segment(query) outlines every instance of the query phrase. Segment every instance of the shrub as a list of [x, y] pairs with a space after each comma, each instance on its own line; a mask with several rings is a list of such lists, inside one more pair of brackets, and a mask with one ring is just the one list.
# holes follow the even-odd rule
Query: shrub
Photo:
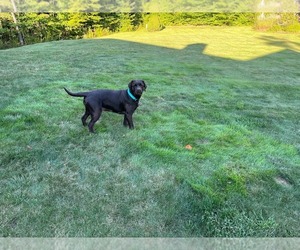
[[101, 28], [103, 27], [97, 26], [99, 27], [96, 27], [88, 29], [88, 31], [84, 34], [83, 38], [92, 38], [101, 37], [109, 34], [111, 33], [113, 32], [111, 32], [107, 29]]
[[298, 16], [293, 13], [284, 13], [278, 14], [270, 13], [266, 13], [266, 14], [257, 16], [254, 26], [255, 29], [263, 31], [272, 31], [299, 32], [300, 30], [300, 24], [297, 17]]
[[146, 30], [151, 32], [155, 31], [159, 31], [164, 29], [164, 27], [160, 20], [159, 14], [153, 13], [155, 14], [148, 14], [150, 15], [145, 17]]

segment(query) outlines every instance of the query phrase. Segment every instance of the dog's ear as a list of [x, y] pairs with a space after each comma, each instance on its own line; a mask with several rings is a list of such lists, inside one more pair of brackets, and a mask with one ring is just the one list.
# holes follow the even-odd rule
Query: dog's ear
[[134, 80], [133, 79], [130, 83], [129, 81], [128, 87], [131, 91], [132, 89], [132, 88]]
[[144, 85], [143, 89], [144, 89], [145, 92], [147, 88], [147, 86], [144, 80], [142, 80], [143, 85]]

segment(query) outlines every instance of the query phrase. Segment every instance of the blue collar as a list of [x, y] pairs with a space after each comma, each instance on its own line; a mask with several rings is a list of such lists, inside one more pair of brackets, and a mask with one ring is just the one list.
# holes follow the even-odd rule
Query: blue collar
[[127, 89], [127, 92], [131, 99], [134, 99], [132, 100], [137, 101], [138, 99], [134, 96], [133, 95], [130, 91], [131, 90]]

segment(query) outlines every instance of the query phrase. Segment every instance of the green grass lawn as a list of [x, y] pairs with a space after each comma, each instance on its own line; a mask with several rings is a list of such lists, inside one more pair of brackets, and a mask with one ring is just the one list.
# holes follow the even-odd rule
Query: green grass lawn
[[[259, 33], [248, 28], [174, 27], [158, 32], [120, 33], [100, 39], [53, 42], [0, 51], [1, 124], [0, 129], [1, 149], [0, 188], [0, 237], [108, 237], [112, 236], [177, 237], [205, 236], [240, 237], [246, 236], [261, 237], [300, 237], [300, 81], [299, 60], [300, 45], [299, 34]], [[80, 121], [84, 108], [81, 98], [72, 98], [65, 93], [63, 86], [75, 92], [100, 88], [125, 89], [131, 79], [144, 79], [149, 86], [134, 117], [136, 129], [132, 131], [122, 127], [123, 116], [105, 112], [95, 127], [96, 134], [90, 134]]]

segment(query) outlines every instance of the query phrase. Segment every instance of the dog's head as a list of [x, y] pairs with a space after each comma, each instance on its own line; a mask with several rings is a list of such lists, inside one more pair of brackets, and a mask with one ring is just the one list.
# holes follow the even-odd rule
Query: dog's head
[[129, 83], [128, 87], [131, 93], [136, 96], [141, 96], [143, 92], [144, 91], [145, 91], [147, 87], [146, 83], [142, 80], [133, 80]]

